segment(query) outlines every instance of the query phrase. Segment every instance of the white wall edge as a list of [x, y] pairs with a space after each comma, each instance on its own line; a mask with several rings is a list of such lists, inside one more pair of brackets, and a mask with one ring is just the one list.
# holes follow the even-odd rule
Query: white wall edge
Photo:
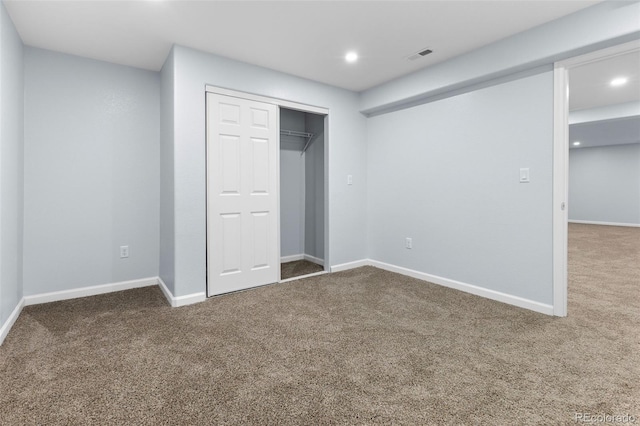
[[305, 256], [304, 254], [295, 254], [297, 255], [282, 256], [280, 259], [281, 263], [285, 263], [294, 261], [303, 260]]
[[595, 221], [575, 220], [570, 220], [567, 222], [572, 223], [580, 224], [599, 225], [610, 226], [631, 227], [640, 227], [640, 223], [627, 223], [605, 222]]
[[332, 273], [335, 272], [339, 272], [360, 267], [365, 266], [370, 266], [372, 262], [368, 259], [363, 259], [361, 260], [355, 261], [336, 265], [332, 265], [330, 269]]
[[64, 300], [97, 295], [126, 290], [156, 285], [158, 284], [158, 277], [150, 277], [146, 278], [106, 284], [59, 291], [26, 296], [24, 297], [25, 305], [26, 306]]
[[304, 254], [304, 260], [317, 264], [321, 266], [324, 266], [324, 260], [310, 255]]
[[22, 311], [22, 310], [25, 305], [25, 300], [26, 299], [22, 298], [12, 312], [0, 329], [0, 346], [2, 344]]
[[207, 297], [205, 292], [195, 293], [187, 295], [181, 296], [174, 296], [160, 277], [156, 278], [159, 287], [164, 294], [171, 307], [178, 307], [185, 306], [205, 301]]
[[527, 309], [548, 315], [553, 315], [554, 311], [553, 306], [512, 295], [457, 281], [425, 273], [393, 265], [373, 260], [369, 260], [371, 266], [377, 267], [384, 270], [397, 273], [443, 286], [504, 303]]

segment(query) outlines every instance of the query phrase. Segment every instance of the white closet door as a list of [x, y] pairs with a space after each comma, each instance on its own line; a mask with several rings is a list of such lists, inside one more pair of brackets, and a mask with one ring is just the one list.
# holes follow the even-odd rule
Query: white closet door
[[208, 292], [210, 296], [276, 282], [279, 278], [278, 199], [277, 164], [278, 148], [277, 107], [271, 104], [216, 94], [207, 93], [207, 216]]

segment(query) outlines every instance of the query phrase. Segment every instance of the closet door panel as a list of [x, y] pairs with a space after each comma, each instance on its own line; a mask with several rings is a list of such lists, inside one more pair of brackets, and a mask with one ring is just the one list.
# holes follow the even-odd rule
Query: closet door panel
[[268, 139], [256, 138], [251, 138], [252, 162], [252, 194], [268, 195], [269, 191], [269, 173], [270, 165], [269, 150], [274, 148], [270, 148]]
[[207, 97], [207, 285], [210, 296], [276, 282], [279, 277], [278, 216], [278, 185], [277, 179], [278, 131], [276, 105], [227, 96], [209, 93]]
[[240, 140], [239, 136], [231, 135], [219, 135], [219, 153], [217, 165], [220, 174], [221, 184], [221, 193], [239, 195], [240, 193], [240, 173], [241, 169], [240, 146]]
[[253, 247], [252, 254], [252, 261], [251, 270], [269, 268], [270, 248], [274, 243], [270, 237], [269, 232], [269, 212], [252, 212], [252, 232], [253, 234], [251, 238]]
[[220, 214], [220, 230], [222, 253], [222, 262], [221, 275], [226, 275], [240, 273], [242, 268], [241, 234], [241, 215], [238, 213]]

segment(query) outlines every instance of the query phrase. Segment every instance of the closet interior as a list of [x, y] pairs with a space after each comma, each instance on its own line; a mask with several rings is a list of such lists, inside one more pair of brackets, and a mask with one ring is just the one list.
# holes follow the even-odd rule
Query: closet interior
[[280, 202], [281, 280], [317, 273], [325, 270], [325, 141], [324, 129], [325, 116], [280, 107]]

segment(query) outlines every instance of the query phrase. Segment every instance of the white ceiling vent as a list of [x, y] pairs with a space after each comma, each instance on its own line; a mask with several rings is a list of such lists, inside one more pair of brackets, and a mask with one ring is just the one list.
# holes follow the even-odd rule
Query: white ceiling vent
[[431, 49], [425, 48], [407, 57], [408, 60], [410, 61], [414, 61], [420, 58], [430, 54], [434, 52]]

